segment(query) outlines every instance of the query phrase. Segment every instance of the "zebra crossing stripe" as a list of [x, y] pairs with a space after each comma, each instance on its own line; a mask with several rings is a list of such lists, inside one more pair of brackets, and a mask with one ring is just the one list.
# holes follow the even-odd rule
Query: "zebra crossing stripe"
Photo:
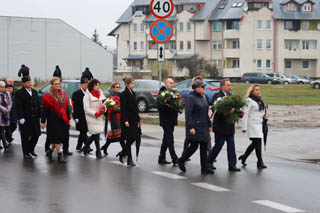
[[224, 188], [210, 184], [202, 182], [199, 183], [192, 183], [190, 184], [201, 188], [202, 188], [213, 191], [220, 192], [226, 192], [231, 190]]
[[288, 213], [298, 213], [305, 212], [305, 211], [288, 206], [282, 204], [267, 200], [258, 200], [256, 201], [251, 201], [254, 203], [271, 208]]
[[172, 179], [176, 180], [181, 179], [188, 179], [185, 177], [174, 174], [166, 172], [155, 171], [151, 173], [158, 175]]

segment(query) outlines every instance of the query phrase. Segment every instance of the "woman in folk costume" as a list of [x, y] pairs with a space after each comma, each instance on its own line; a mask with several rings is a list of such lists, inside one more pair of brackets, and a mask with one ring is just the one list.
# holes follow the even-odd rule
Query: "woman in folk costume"
[[107, 137], [105, 145], [100, 149], [103, 150], [105, 155], [108, 155], [107, 150], [109, 145], [114, 142], [120, 142], [121, 147], [123, 148], [125, 144], [124, 145], [124, 141], [121, 137], [121, 133], [120, 116], [121, 118], [120, 109], [120, 83], [116, 82], [111, 85], [111, 86], [109, 99], [113, 100], [117, 106], [113, 107], [109, 107], [108, 109], [109, 113], [108, 119], [111, 125], [111, 129], [107, 134], [106, 138]]
[[61, 87], [62, 83], [60, 77], [54, 77], [50, 80], [51, 88], [43, 97], [42, 103], [43, 107], [41, 119], [41, 128], [45, 128], [47, 121], [47, 140], [51, 145], [50, 149], [46, 152], [50, 163], [53, 161], [52, 156], [55, 149], [58, 154], [58, 163], [66, 163], [61, 151], [61, 145], [65, 139], [68, 135], [69, 128], [70, 122], [70, 114], [68, 104], [68, 98], [67, 94]]
[[100, 83], [97, 79], [93, 79], [89, 81], [88, 85], [88, 89], [83, 99], [84, 108], [88, 129], [91, 134], [90, 138], [88, 140], [83, 149], [84, 155], [87, 155], [89, 151], [90, 144], [94, 141], [95, 142], [96, 150], [96, 157], [98, 158], [102, 158], [101, 152], [100, 149], [100, 133], [104, 133], [105, 123], [103, 116], [106, 110], [106, 108], [103, 104], [106, 98], [105, 97], [102, 90], [100, 88]]
[[242, 119], [242, 127], [243, 133], [247, 133], [249, 138], [252, 142], [248, 147], [245, 153], [238, 158], [241, 160], [243, 166], [246, 166], [246, 160], [254, 149], [258, 158], [257, 167], [259, 169], [264, 169], [268, 167], [263, 163], [262, 154], [262, 149], [263, 127], [263, 119], [269, 119], [265, 111], [265, 104], [261, 98], [260, 89], [260, 85], [254, 84], [249, 87], [247, 94], [247, 98], [248, 106], [243, 109], [245, 113]]
[[[2, 140], [2, 143], [5, 150], [6, 150], [10, 147], [10, 143], [7, 143], [6, 137], [5, 134], [5, 129], [10, 127], [10, 121], [9, 114], [11, 110], [12, 106], [12, 102], [11, 97], [9, 93], [5, 91], [5, 86], [6, 86], [4, 81], [0, 81], [0, 140]], [[1, 145], [0, 144], [0, 149], [2, 149]]]

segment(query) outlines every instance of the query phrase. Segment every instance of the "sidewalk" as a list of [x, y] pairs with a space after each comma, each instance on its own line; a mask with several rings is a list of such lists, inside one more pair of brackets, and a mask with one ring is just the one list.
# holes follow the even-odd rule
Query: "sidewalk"
[[[320, 159], [320, 139], [319, 128], [315, 129], [293, 129], [291, 128], [278, 130], [280, 129], [272, 128], [269, 131], [267, 146], [267, 152], [263, 151], [263, 155], [285, 159], [292, 160], [299, 160]], [[146, 140], [162, 140], [163, 132], [162, 128], [160, 126], [143, 124], [142, 127], [143, 136], [142, 137]], [[250, 142], [246, 134], [242, 133], [241, 130], [237, 130], [235, 136], [236, 149], [239, 154], [244, 152]], [[175, 142], [178, 146], [182, 146], [185, 138], [185, 127], [176, 127], [174, 134], [175, 138]], [[214, 135], [212, 132], [211, 137], [212, 145], [214, 145]], [[255, 157], [253, 152], [252, 157]], [[223, 148], [226, 149], [226, 146]]]

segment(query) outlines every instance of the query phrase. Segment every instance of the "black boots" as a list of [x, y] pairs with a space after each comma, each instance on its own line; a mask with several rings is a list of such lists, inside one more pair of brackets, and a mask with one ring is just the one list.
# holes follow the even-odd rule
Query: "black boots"
[[257, 168], [260, 169], [266, 169], [267, 167], [263, 162], [263, 161], [257, 163]]
[[129, 153], [127, 160], [127, 166], [132, 166], [132, 167], [136, 166], [133, 162], [132, 157], [131, 153], [130, 155]]
[[178, 163], [177, 161], [179, 169], [183, 172], [186, 172], [186, 169], [184, 163], [181, 159], [178, 159]]
[[242, 161], [241, 162], [244, 168], [245, 167], [248, 165], [244, 162], [246, 162], [246, 156], [245, 155], [241, 155], [238, 159]]
[[53, 156], [52, 158], [53, 150], [49, 149], [46, 153], [46, 154], [48, 158], [49, 163], [53, 162]]
[[58, 153], [58, 162], [61, 164], [65, 164], [66, 162], [62, 153], [60, 153], [62, 152]]

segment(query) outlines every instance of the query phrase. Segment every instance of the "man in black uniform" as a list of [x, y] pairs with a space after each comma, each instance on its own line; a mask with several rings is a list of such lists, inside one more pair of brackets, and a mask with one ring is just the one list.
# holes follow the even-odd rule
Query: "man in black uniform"
[[82, 75], [81, 80], [81, 89], [73, 93], [72, 98], [73, 107], [74, 111], [73, 114], [73, 118], [76, 124], [76, 128], [80, 133], [78, 140], [77, 147], [76, 145], [76, 150], [81, 152], [82, 151], [83, 151], [82, 145], [87, 143], [88, 138], [87, 134], [88, 130], [87, 123], [84, 110], [83, 102], [83, 98], [87, 90], [88, 86], [88, 81], [92, 79], [91, 78], [92, 74], [90, 75]]
[[16, 111], [20, 129], [22, 148], [23, 154], [25, 159], [32, 159], [32, 156], [38, 156], [35, 152], [35, 148], [39, 137], [41, 133], [40, 130], [40, 124], [41, 108], [39, 99], [37, 91], [32, 88], [32, 84], [31, 79], [29, 75], [29, 68], [23, 64], [19, 72], [20, 77], [22, 74], [22, 79], [23, 87], [17, 91], [15, 97]]

